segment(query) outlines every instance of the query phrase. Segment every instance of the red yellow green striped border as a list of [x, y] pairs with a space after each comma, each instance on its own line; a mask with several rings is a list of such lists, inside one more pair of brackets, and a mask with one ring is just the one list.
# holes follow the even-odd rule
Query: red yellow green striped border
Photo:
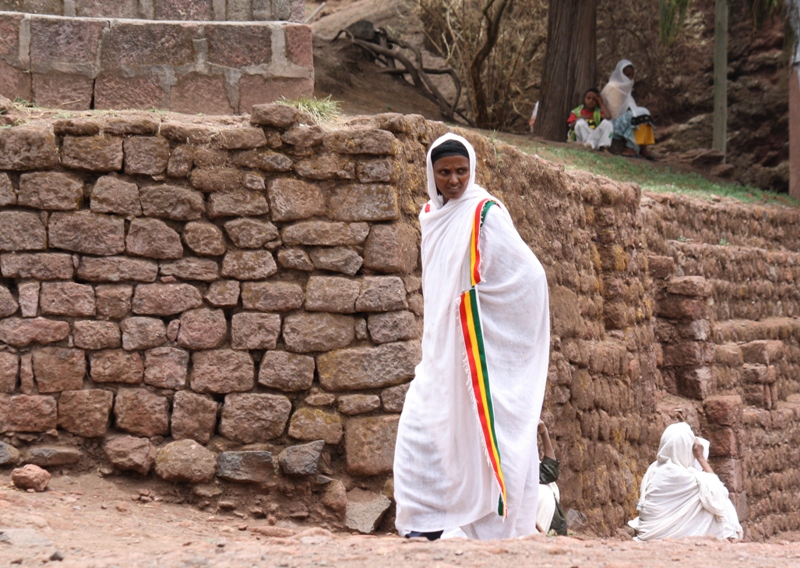
[[471, 288], [463, 293], [460, 298], [460, 320], [464, 341], [468, 368], [487, 454], [501, 493], [497, 513], [503, 517], [507, 515], [507, 498], [505, 482], [501, 465], [501, 458], [495, 430], [495, 419], [491, 394], [476, 286], [481, 281], [480, 270], [480, 257], [479, 242], [480, 230], [489, 208], [497, 203], [486, 198], [476, 208], [470, 246], [470, 264]]

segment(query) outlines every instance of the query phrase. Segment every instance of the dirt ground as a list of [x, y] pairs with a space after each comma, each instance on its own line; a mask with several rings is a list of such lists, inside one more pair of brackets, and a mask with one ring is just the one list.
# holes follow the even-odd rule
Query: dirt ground
[[48, 490], [42, 493], [22, 492], [8, 483], [0, 488], [0, 566], [35, 566], [58, 561], [65, 567], [97, 568], [128, 567], [264, 567], [291, 568], [344, 565], [355, 568], [390, 567], [480, 567], [531, 566], [568, 568], [600, 566], [610, 568], [648, 566], [652, 568], [669, 567], [688, 561], [693, 567], [786, 567], [800, 564], [800, 543], [789, 534], [769, 543], [721, 542], [707, 538], [641, 543], [626, 539], [597, 539], [589, 537], [548, 537], [543, 535], [503, 541], [480, 542], [457, 539], [432, 543], [419, 539], [408, 540], [392, 535], [371, 536], [331, 532], [324, 528], [300, 524], [290, 527], [218, 511], [200, 510], [193, 506], [165, 503], [169, 486], [154, 490], [148, 481], [122, 477], [104, 478], [93, 472], [76, 475], [55, 475]]

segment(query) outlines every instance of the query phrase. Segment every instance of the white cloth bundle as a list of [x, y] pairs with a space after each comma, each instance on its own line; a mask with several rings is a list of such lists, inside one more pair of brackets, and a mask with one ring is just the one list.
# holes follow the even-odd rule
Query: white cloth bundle
[[640, 516], [628, 523], [636, 532], [636, 540], [646, 540], [695, 536], [713, 536], [719, 538], [741, 538], [743, 534], [736, 511], [728, 496], [728, 491], [717, 475], [699, 470], [692, 451], [695, 436], [690, 426], [684, 422], [668, 426], [662, 435], [656, 461], [649, 467], [642, 480], [639, 505]]
[[459, 318], [459, 295], [470, 287], [470, 258], [468, 250], [476, 206], [491, 195], [475, 183], [475, 153], [470, 143], [450, 133], [435, 141], [431, 149], [446, 140], [459, 140], [468, 150], [470, 158], [470, 178], [465, 194], [444, 204], [436, 189], [429, 149], [427, 163], [429, 201], [420, 214], [422, 237], [422, 279], [425, 308], [422, 356], [409, 389], [400, 421], [394, 460], [394, 480], [397, 508], [396, 525], [401, 535], [411, 531], [429, 532], [461, 528], [470, 538], [504, 538], [534, 533], [538, 482], [537, 427], [543, 400], [549, 360], [549, 309], [546, 276], [542, 266], [518, 234], [507, 211], [500, 205], [489, 208], [480, 235], [481, 272], [483, 280], [478, 286], [481, 319], [501, 462], [507, 493], [507, 519], [497, 514], [500, 491], [490, 464], [465, 362], [465, 346]]

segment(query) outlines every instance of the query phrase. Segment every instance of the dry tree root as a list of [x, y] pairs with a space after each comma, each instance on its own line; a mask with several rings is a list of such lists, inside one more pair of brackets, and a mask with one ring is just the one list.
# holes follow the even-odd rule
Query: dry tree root
[[[331, 41], [331, 44], [343, 35], [353, 44], [359, 46], [370, 54], [376, 62], [385, 67], [378, 72], [394, 75], [409, 76], [413, 84], [425, 96], [438, 105], [444, 118], [454, 122], [456, 114], [473, 127], [473, 121], [457, 109], [462, 90], [461, 83], [455, 71], [449, 67], [438, 69], [424, 67], [421, 53], [419, 49], [399, 39], [390, 36], [384, 28], [374, 28], [373, 24], [366, 20], [359, 20], [347, 28], [339, 31]], [[431, 80], [429, 75], [445, 75], [449, 75], [453, 82], [455, 90], [454, 100], [450, 103]]]

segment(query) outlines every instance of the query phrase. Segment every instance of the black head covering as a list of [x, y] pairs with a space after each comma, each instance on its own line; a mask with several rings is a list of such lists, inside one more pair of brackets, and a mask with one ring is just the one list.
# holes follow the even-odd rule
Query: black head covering
[[469, 160], [469, 154], [467, 148], [460, 142], [456, 140], [447, 140], [431, 150], [431, 163], [435, 164], [436, 161], [442, 158], [456, 155], [465, 157]]

